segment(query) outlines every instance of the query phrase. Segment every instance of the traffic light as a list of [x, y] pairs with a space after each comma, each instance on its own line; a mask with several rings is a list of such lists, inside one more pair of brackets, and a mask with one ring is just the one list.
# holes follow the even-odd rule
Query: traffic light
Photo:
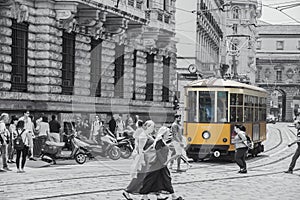
[[174, 95], [173, 108], [173, 110], [178, 110], [179, 108], [179, 101], [176, 95]]

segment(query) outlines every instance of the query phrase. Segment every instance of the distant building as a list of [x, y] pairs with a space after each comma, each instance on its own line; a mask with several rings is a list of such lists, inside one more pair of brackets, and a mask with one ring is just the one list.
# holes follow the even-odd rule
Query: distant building
[[298, 111], [300, 103], [300, 30], [300, 25], [262, 25], [258, 27], [258, 33], [259, 35], [256, 46], [257, 52], [257, 58], [256, 62], [258, 71], [257, 70], [256, 81], [257, 85], [264, 88], [269, 91], [270, 95], [267, 102], [270, 102], [268, 106], [268, 112], [274, 115], [282, 121], [292, 121], [295, 116], [295, 112]]
[[[178, 52], [177, 65], [178, 81], [177, 85], [180, 92], [180, 99], [181, 107], [183, 107], [184, 95], [183, 87], [189, 82], [199, 78], [210, 77], [220, 77], [220, 64], [225, 64], [225, 56], [224, 35], [223, 31], [225, 30], [225, 13], [223, 10], [224, 0], [191, 0], [189, 3], [191, 13], [181, 13], [177, 12], [177, 20], [180, 16], [184, 16], [185, 25], [184, 22], [181, 26], [177, 26], [180, 34], [175, 35], [180, 39], [177, 45]], [[189, 67], [194, 69], [196, 73], [190, 73]], [[186, 32], [180, 30], [185, 28]], [[184, 6], [187, 10], [188, 5]]]
[[198, 0], [197, 9], [197, 17], [196, 36], [197, 40], [196, 49], [196, 64], [204, 77], [216, 77], [220, 76], [220, 64], [225, 64], [225, 56], [224, 39], [225, 23], [224, 0]]
[[176, 62], [175, 29], [175, 0], [79, 0], [75, 1], [61, 0], [42, 1], [36, 0], [0, 1], [0, 96], [0, 110], [20, 115], [25, 110], [30, 110], [34, 113], [59, 114], [61, 120], [73, 120], [74, 115], [81, 115], [91, 119], [91, 115], [100, 114], [104, 117], [110, 113], [137, 114], [146, 119], [150, 117], [157, 122], [171, 121], [174, 112], [172, 106], [176, 77], [175, 66]]
[[261, 7], [261, 1], [256, 0], [252, 1], [246, 0], [233, 0], [229, 1], [225, 1], [231, 6], [227, 7], [228, 10], [226, 18], [226, 45], [227, 51], [226, 62], [229, 66], [228, 73], [232, 76], [236, 78], [241, 77], [245, 77], [249, 83], [253, 84], [255, 83], [256, 65], [256, 61], [255, 57], [256, 53], [255, 45], [257, 36], [257, 20], [261, 15], [262, 12]]

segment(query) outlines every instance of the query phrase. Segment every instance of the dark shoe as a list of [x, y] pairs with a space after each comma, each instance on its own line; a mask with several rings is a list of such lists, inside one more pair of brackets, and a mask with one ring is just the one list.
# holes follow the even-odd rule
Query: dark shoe
[[284, 171], [284, 173], [293, 174], [293, 170], [286, 170], [288, 171]]
[[0, 169], [0, 172], [8, 172], [6, 170]]
[[165, 200], [169, 198], [167, 197], [163, 198], [157, 198], [157, 200]]
[[30, 157], [29, 160], [37, 161], [36, 160], [36, 159], [32, 157]]
[[179, 196], [178, 198], [172, 200], [184, 200], [183, 197]]
[[240, 173], [247, 173], [247, 170], [242, 170], [240, 171], [238, 172]]
[[180, 173], [181, 172], [186, 172], [186, 170], [177, 169], [176, 172]]
[[126, 199], [127, 200], [134, 200], [128, 196], [127, 195], [124, 191], [122, 194]]
[[13, 171], [7, 167], [4, 167], [3, 170], [8, 171]]

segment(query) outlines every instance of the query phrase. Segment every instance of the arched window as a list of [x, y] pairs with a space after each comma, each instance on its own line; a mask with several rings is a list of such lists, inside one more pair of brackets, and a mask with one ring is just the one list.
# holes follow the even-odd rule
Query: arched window
[[239, 7], [233, 7], [232, 10], [232, 15], [233, 19], [239, 19], [240, 17], [241, 11]]

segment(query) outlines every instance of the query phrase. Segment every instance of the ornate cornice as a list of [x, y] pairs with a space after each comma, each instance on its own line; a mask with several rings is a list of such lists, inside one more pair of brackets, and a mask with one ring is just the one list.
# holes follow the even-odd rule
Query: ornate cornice
[[15, 2], [11, 4], [10, 3], [11, 11], [12, 18], [16, 19], [18, 23], [20, 23], [28, 21], [29, 17], [29, 9], [26, 5], [22, 5], [22, 4], [18, 2]]

